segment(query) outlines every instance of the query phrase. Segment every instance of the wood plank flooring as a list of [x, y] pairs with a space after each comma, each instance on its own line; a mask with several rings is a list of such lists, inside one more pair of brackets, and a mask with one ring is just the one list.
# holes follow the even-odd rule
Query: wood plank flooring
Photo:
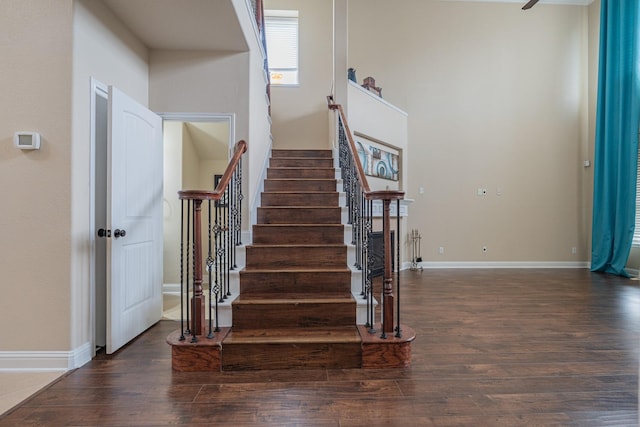
[[0, 426], [107, 426], [160, 426], [171, 425], [210, 426], [538, 426], [638, 426], [638, 376], [640, 345], [640, 290], [638, 282], [581, 270], [503, 270], [432, 270], [402, 272], [402, 323], [410, 324], [417, 334], [412, 351], [412, 365], [408, 368], [383, 370], [356, 369], [280, 370], [210, 373], [171, 372], [170, 348], [165, 342], [166, 335], [177, 327], [173, 321], [162, 321], [113, 356], [101, 355], [83, 367], [68, 374], [1, 418]]

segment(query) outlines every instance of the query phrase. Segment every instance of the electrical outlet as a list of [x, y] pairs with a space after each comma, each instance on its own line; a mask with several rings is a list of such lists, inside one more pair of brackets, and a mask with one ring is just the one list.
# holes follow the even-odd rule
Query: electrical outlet
[[483, 246], [482, 248], [482, 252], [484, 253], [488, 252], [488, 248], [487, 246]]
[[444, 254], [444, 247], [440, 246], [442, 247], [439, 247], [439, 254]]
[[576, 247], [572, 247], [571, 249], [571, 253], [574, 254], [578, 253], [577, 252], [577, 248]]

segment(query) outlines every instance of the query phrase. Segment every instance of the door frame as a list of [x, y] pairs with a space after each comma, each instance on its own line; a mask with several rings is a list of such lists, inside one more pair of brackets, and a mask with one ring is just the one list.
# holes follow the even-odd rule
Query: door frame
[[109, 97], [108, 86], [91, 76], [90, 83], [90, 184], [90, 202], [89, 235], [90, 259], [89, 271], [90, 289], [89, 295], [90, 301], [91, 359], [96, 356], [96, 319], [96, 277], [97, 271], [95, 257], [96, 259], [96, 232], [97, 234], [95, 219], [96, 211], [95, 207], [96, 203], [96, 193], [95, 189], [96, 181], [96, 115], [97, 113], [96, 100], [98, 96], [108, 101]]
[[[229, 130], [227, 146], [228, 144], [228, 154], [229, 158], [232, 156], [235, 143], [235, 113], [191, 113], [169, 112], [156, 112], [163, 120], [163, 125], [165, 121], [174, 121], [186, 123], [195, 122], [220, 123], [226, 123]], [[163, 294], [179, 295], [180, 291], [179, 284], [168, 283], [164, 282], [163, 285]]]

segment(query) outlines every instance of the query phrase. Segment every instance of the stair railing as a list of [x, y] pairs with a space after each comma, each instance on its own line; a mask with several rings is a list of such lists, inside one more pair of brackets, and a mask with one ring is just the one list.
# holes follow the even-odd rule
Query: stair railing
[[[180, 341], [184, 341], [187, 335], [191, 335], [191, 342], [198, 342], [198, 337], [207, 333], [207, 338], [214, 338], [214, 332], [220, 331], [219, 318], [219, 304], [230, 296], [230, 272], [237, 267], [237, 247], [241, 245], [242, 191], [242, 156], [247, 150], [247, 143], [241, 139], [234, 147], [234, 153], [224, 173], [213, 191], [195, 190], [184, 190], [177, 192], [182, 203], [181, 214], [180, 271], [180, 316], [181, 330]], [[203, 268], [204, 251], [202, 246], [203, 218], [202, 209], [205, 200], [208, 212], [206, 220], [207, 245], [206, 260]], [[208, 274], [208, 310], [204, 310], [207, 298], [204, 293], [203, 280], [205, 269]]]
[[[393, 190], [371, 191], [359, 155], [342, 106], [334, 103], [332, 96], [327, 96], [328, 108], [336, 112], [339, 166], [348, 210], [348, 223], [352, 225], [352, 243], [356, 249], [355, 267], [362, 271], [361, 296], [366, 299], [367, 309], [366, 325], [371, 333], [375, 333], [375, 307], [373, 293], [373, 254], [370, 243], [373, 230], [373, 201], [381, 200], [383, 209], [382, 226], [384, 254], [384, 271], [382, 295], [381, 324], [381, 338], [387, 338], [387, 334], [395, 333], [395, 337], [401, 337], [400, 316], [400, 202], [404, 197], [404, 191]], [[391, 239], [390, 207], [392, 200], [396, 202], [397, 221], [396, 228], [396, 252], [397, 257], [395, 283], [396, 281], [396, 295], [393, 294], [393, 281], [392, 264], [393, 252]]]

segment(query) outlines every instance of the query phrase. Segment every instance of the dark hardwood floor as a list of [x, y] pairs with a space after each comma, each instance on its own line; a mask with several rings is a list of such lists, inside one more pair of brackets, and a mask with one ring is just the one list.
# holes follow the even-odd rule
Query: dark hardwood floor
[[101, 426], [229, 425], [242, 426], [638, 426], [638, 378], [640, 343], [640, 289], [636, 281], [578, 270], [505, 269], [501, 270], [433, 270], [402, 272], [402, 322], [416, 330], [411, 368], [383, 370], [290, 370], [212, 373], [180, 373], [171, 371], [170, 350], [164, 339], [176, 327], [173, 322], [161, 321], [114, 356], [102, 356], [68, 374], [1, 418], [0, 426], [44, 425]]

